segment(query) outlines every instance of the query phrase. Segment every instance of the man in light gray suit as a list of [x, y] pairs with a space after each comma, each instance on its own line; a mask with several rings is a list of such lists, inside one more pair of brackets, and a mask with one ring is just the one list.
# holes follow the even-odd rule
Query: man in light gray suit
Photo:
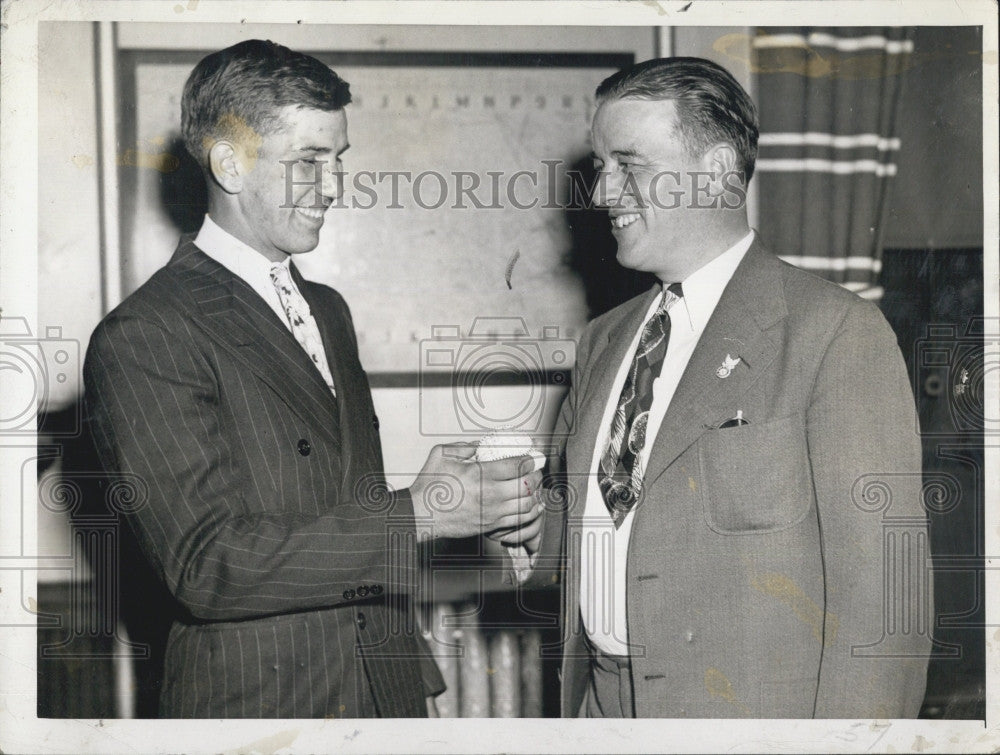
[[[187, 148], [202, 166], [208, 186], [209, 212], [197, 236], [182, 239], [172, 259], [100, 323], [91, 340], [85, 365], [86, 405], [96, 445], [107, 472], [141, 480], [149, 496], [128, 517], [146, 557], [173, 596], [175, 617], [168, 639], [159, 714], [168, 717], [426, 717], [426, 698], [442, 692], [443, 682], [416, 625], [412, 604], [417, 578], [416, 544], [431, 536], [459, 537], [526, 523], [538, 517], [527, 491], [538, 483], [530, 458], [466, 464], [475, 451], [470, 443], [435, 448], [410, 488], [391, 492], [385, 484], [377, 419], [347, 304], [337, 291], [302, 278], [291, 259], [316, 247], [326, 211], [341, 193], [341, 156], [347, 148], [348, 85], [319, 60], [270, 42], [249, 40], [208, 56], [197, 65], [185, 85], [181, 121]], [[454, 494], [446, 508], [432, 505], [443, 484]]]
[[874, 304], [773, 257], [748, 226], [744, 198], [756, 156], [758, 124], [754, 103], [728, 72], [707, 60], [676, 58], [648, 61], [613, 75], [599, 86], [592, 133], [598, 180], [594, 199], [608, 211], [621, 265], [657, 275], [655, 288], [592, 321], [580, 340], [572, 387], [557, 424], [563, 507], [549, 504], [543, 529], [527, 543], [541, 560], [559, 554], [563, 586], [562, 715], [592, 717], [914, 718], [922, 701], [929, 650], [931, 597], [926, 519], [921, 504], [921, 456], [912, 395], [895, 336]]

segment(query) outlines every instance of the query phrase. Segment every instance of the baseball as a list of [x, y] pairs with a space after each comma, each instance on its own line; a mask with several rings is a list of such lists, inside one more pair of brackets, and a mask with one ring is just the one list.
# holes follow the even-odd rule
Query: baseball
[[477, 451], [475, 458], [478, 461], [493, 461], [525, 455], [530, 455], [534, 459], [536, 472], [545, 465], [545, 455], [533, 448], [533, 440], [527, 435], [510, 433], [501, 428], [486, 433], [479, 439]]

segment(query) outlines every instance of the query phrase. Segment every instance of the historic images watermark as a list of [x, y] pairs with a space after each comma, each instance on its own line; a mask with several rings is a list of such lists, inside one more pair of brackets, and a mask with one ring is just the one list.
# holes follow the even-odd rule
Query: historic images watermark
[[[561, 392], [546, 389], [567, 387], [570, 369], [575, 362], [576, 344], [572, 339], [561, 337], [558, 326], [546, 326], [534, 337], [522, 317], [481, 317], [475, 319], [467, 330], [456, 324], [433, 326], [430, 338], [420, 341], [420, 361], [418, 369], [420, 393], [420, 433], [425, 436], [469, 435], [474, 439], [483, 433], [501, 427], [513, 428], [518, 432], [532, 434], [545, 430], [544, 421], [552, 412], [551, 402], [565, 400]], [[447, 376], [451, 392], [450, 413], [426, 404], [427, 388], [434, 387], [442, 375]], [[523, 388], [515, 402], [491, 400], [489, 387], [503, 382], [505, 375]]]
[[[0, 437], [33, 436], [37, 431], [36, 418], [39, 408], [48, 406], [51, 393], [61, 384], [80, 384], [82, 372], [81, 350], [79, 340], [64, 337], [62, 326], [47, 326], [41, 334], [33, 334], [25, 317], [2, 317], [0, 321], [0, 368], [11, 381], [0, 415]], [[76, 436], [80, 429], [80, 417], [78, 411], [71, 419], [56, 431], [59, 436]]]
[[[425, 210], [451, 209], [456, 210], [555, 210], [627, 207], [631, 209], [739, 209], [745, 205], [747, 194], [742, 172], [731, 171], [721, 174], [708, 171], [657, 171], [648, 175], [625, 171], [619, 176], [606, 171], [587, 172], [567, 167], [562, 160], [542, 160], [539, 168], [514, 171], [450, 171], [366, 170], [351, 172], [343, 170], [340, 161], [309, 160], [282, 160], [285, 170], [285, 210], [297, 206], [293, 198], [296, 187], [314, 186], [316, 199], [311, 209], [340, 209], [369, 210], [377, 208], [396, 210], [415, 207]], [[323, 194], [324, 172], [330, 172], [336, 179], [335, 197]], [[594, 198], [612, 196], [612, 203], [599, 202]]]

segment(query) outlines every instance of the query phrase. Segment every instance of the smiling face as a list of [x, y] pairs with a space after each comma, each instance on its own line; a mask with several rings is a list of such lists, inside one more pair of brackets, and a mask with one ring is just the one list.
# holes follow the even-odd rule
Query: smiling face
[[346, 114], [343, 109], [328, 111], [288, 106], [280, 112], [283, 128], [258, 140], [261, 148], [243, 156], [244, 171], [239, 191], [232, 193], [232, 208], [226, 230], [274, 262], [282, 261], [287, 255], [312, 251], [318, 244], [326, 210], [342, 194], [341, 155], [348, 147]]
[[711, 247], [703, 242], [710, 231], [714, 213], [704, 207], [706, 196], [695, 188], [705, 174], [713, 169], [710, 152], [700, 156], [690, 154], [679, 132], [676, 105], [672, 100], [646, 100], [625, 98], [607, 100], [600, 105], [594, 117], [592, 132], [595, 166], [600, 173], [594, 192], [595, 203], [608, 209], [613, 234], [618, 242], [617, 260], [625, 267], [652, 273], [667, 283], [682, 281], [714, 256]]

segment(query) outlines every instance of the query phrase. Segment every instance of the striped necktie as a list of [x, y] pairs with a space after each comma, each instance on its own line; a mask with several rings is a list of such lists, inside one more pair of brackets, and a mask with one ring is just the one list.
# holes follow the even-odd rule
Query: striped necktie
[[305, 351], [321, 374], [334, 396], [336, 392], [318, 327], [307, 303], [292, 279], [289, 264], [278, 264], [271, 266], [270, 275], [291, 329], [292, 334]]
[[667, 349], [671, 325], [668, 309], [683, 296], [681, 284], [675, 282], [667, 288], [657, 310], [644, 327], [623, 388], [614, 417], [608, 446], [601, 460], [599, 486], [617, 530], [638, 500], [641, 490], [644, 471], [640, 456], [645, 445], [648, 416], [653, 399], [653, 383], [660, 373]]

